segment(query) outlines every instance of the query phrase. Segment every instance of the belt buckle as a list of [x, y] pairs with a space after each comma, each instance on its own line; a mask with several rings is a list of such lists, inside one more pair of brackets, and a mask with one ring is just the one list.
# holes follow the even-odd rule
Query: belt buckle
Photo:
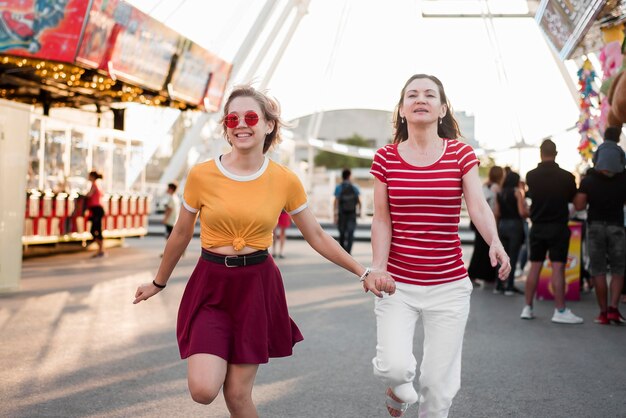
[[225, 256], [224, 262], [225, 266], [230, 268], [237, 267], [239, 267], [236, 265], [229, 265], [228, 260], [231, 259], [236, 259], [239, 257], [235, 255], [234, 256], [232, 255], [230, 256]]

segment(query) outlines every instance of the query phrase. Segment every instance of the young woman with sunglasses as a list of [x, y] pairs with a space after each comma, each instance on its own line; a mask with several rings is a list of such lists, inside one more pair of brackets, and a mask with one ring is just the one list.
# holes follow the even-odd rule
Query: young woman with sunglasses
[[[471, 147], [457, 140], [460, 134], [441, 82], [434, 76], [419, 74], [411, 77], [402, 89], [394, 120], [394, 143], [377, 150], [371, 170], [375, 178], [374, 193], [374, 217], [372, 225], [373, 268], [387, 270], [396, 281], [396, 291], [393, 296], [375, 300], [375, 312], [377, 323], [377, 353], [373, 361], [374, 373], [386, 380], [387, 411], [394, 417], [401, 416], [410, 404], [419, 402], [419, 417], [447, 417], [453, 399], [460, 386], [461, 351], [464, 331], [469, 312], [472, 286], [464, 266], [458, 231], [462, 195], [465, 199], [469, 214], [478, 231], [490, 246], [489, 253], [491, 265], [501, 264], [498, 273], [501, 280], [505, 279], [511, 269], [508, 258], [498, 237], [494, 216], [484, 196], [478, 174], [478, 161]], [[423, 352], [419, 380], [419, 394], [413, 387], [417, 362], [413, 353], [413, 342], [416, 323], [421, 316], [423, 327]]]
[[251, 394], [259, 364], [267, 363], [269, 358], [291, 356], [293, 345], [304, 338], [288, 314], [281, 274], [267, 250], [271, 245], [274, 226], [282, 208], [288, 212], [308, 243], [322, 256], [360, 277], [364, 289], [381, 297], [383, 292], [393, 294], [396, 283], [383, 271], [373, 271], [362, 266], [343, 250], [335, 240], [322, 229], [307, 205], [307, 197], [300, 181], [292, 171], [272, 161], [264, 154], [280, 141], [281, 121], [278, 104], [272, 99], [248, 85], [234, 88], [225, 105], [223, 123], [225, 138], [232, 147], [231, 151], [215, 159], [194, 166], [190, 171], [185, 185], [183, 207], [165, 249], [161, 264], [153, 282], [144, 284], [137, 289], [135, 303], [145, 300], [161, 291], [192, 236], [196, 217], [200, 213], [202, 254], [187, 285], [179, 308], [177, 334], [181, 357], [188, 360], [188, 385], [193, 401], [210, 405], [222, 387], [227, 406], [232, 417], [257, 417]]

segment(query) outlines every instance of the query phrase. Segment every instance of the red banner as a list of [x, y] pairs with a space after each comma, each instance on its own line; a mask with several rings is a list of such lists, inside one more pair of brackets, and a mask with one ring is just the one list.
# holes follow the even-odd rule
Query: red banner
[[70, 63], [74, 63], [87, 8], [89, 2], [85, 0], [51, 0], [47, 1], [27, 0], [3, 0], [0, 15], [0, 53]]
[[157, 91], [162, 89], [170, 69], [172, 58], [176, 51], [179, 40], [179, 36], [176, 32], [144, 13], [121, 1], [116, 10], [115, 20], [120, 29], [116, 36], [108, 66], [109, 73], [112, 77], [119, 78], [131, 83]]
[[89, 13], [82, 40], [76, 59], [77, 62], [91, 68], [98, 69], [107, 69], [108, 54], [107, 52], [111, 50], [114, 39], [112, 35], [115, 27], [115, 23], [114, 14], [118, 6], [118, 0], [93, 0]]

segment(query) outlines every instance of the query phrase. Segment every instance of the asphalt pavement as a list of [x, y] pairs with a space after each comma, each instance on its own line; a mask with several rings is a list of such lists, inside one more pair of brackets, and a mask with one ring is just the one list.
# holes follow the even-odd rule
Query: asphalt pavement
[[[92, 259], [87, 251], [24, 260], [21, 290], [0, 297], [0, 417], [228, 417], [222, 395], [210, 406], [196, 405], [187, 394], [186, 363], [179, 358], [175, 334], [177, 308], [187, 278], [191, 273], [199, 253], [199, 240], [194, 238], [184, 259], [179, 263], [165, 291], [145, 303], [132, 305], [136, 285], [151, 280], [159, 262], [164, 239], [150, 236], [143, 239], [128, 239], [124, 247], [110, 249], [106, 258]], [[551, 301], [536, 301], [536, 320], [519, 320], [523, 297], [494, 295], [489, 287], [474, 289], [463, 354], [462, 387], [455, 400], [449, 417], [626, 417], [626, 327], [594, 325], [597, 310], [593, 294], [583, 294], [580, 301], [568, 305], [586, 321], [581, 325], [559, 325], [549, 322], [553, 307]], [[253, 395], [261, 417], [387, 417], [384, 398], [385, 385], [372, 374], [371, 358], [375, 353], [375, 326], [372, 295], [363, 293], [356, 278], [317, 255], [303, 240], [289, 239], [286, 245], [286, 258], [277, 261], [283, 273], [290, 312], [305, 336], [292, 357], [274, 360], [260, 367]], [[356, 241], [353, 255], [364, 264], [369, 263], [370, 242]], [[416, 417], [415, 405], [408, 410], [406, 416]], [[464, 247], [466, 260], [471, 256], [471, 247]]]

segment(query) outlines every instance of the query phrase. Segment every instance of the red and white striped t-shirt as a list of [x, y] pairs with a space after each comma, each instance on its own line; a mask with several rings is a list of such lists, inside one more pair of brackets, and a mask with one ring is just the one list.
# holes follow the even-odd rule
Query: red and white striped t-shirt
[[394, 279], [399, 282], [420, 285], [437, 285], [465, 278], [467, 274], [462, 258], [461, 244], [458, 234], [462, 194], [462, 178], [478, 161], [472, 148], [468, 145], [453, 139], [444, 139], [444, 149], [441, 157], [433, 165], [420, 167], [411, 165], [402, 159], [397, 150], [397, 144], [386, 145], [376, 152], [370, 173], [387, 185], [388, 196], [392, 227], [391, 245], [387, 269]]

